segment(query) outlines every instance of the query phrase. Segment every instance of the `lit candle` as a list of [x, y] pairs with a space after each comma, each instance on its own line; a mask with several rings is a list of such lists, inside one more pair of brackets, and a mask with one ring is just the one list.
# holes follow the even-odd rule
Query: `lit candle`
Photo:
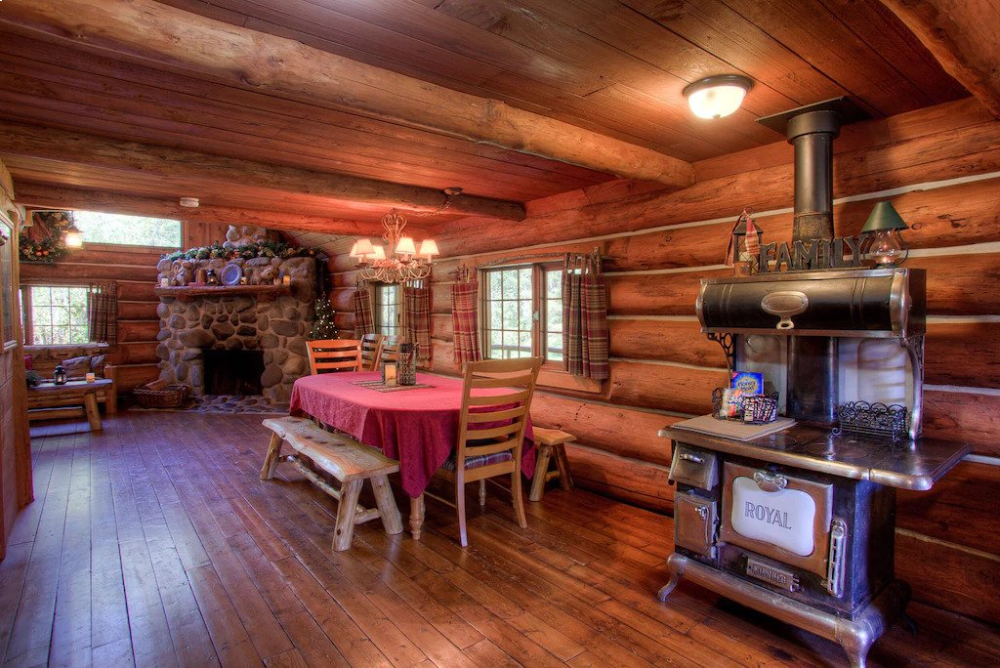
[[394, 363], [389, 364], [387, 363], [385, 367], [385, 384], [388, 386], [395, 386], [397, 382], [397, 365]]
[[96, 381], [96, 377], [95, 373], [91, 372], [87, 372], [85, 378], [87, 383], [95, 383]]
[[283, 284], [286, 285], [290, 285], [290, 280], [291, 282], [290, 276], [289, 274], [285, 274], [282, 279]]

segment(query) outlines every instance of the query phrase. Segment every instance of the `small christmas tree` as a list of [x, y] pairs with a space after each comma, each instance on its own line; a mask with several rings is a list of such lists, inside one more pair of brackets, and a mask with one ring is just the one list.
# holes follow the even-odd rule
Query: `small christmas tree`
[[316, 301], [314, 306], [315, 314], [315, 318], [313, 327], [309, 335], [309, 340], [316, 340], [335, 339], [338, 335], [338, 331], [334, 321], [334, 310], [325, 292]]

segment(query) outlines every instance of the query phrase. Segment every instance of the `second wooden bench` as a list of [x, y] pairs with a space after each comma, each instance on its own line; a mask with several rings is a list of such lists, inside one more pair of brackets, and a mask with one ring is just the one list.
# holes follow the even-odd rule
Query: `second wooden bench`
[[[264, 419], [263, 425], [273, 433], [260, 476], [261, 480], [271, 480], [279, 463], [284, 462], [290, 463], [323, 491], [338, 500], [339, 504], [332, 548], [335, 552], [350, 548], [355, 525], [381, 517], [386, 534], [396, 534], [403, 531], [402, 520], [386, 476], [399, 471], [399, 463], [343, 434], [327, 432], [308, 419], [293, 417]], [[376, 501], [377, 509], [366, 509], [357, 504], [364, 480], [370, 480]], [[335, 488], [317, 472], [326, 472], [340, 482], [340, 489]], [[287, 442], [297, 453], [284, 456], [280, 454], [283, 442]]]

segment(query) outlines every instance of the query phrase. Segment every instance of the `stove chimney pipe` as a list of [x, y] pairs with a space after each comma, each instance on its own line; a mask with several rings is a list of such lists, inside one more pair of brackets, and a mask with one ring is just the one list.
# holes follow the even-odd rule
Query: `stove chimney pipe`
[[[865, 112], [847, 98], [837, 98], [759, 119], [761, 124], [785, 135], [794, 148], [794, 200], [793, 241], [829, 240], [834, 238], [833, 205], [833, 142], [839, 134], [841, 124], [865, 117]], [[837, 420], [839, 355], [836, 338], [791, 336], [788, 351], [786, 412], [797, 421], [830, 426]]]

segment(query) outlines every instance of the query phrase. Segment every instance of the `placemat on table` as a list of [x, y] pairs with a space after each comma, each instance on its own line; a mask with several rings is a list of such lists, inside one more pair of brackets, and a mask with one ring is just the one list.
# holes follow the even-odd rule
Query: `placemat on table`
[[433, 385], [419, 383], [412, 385], [402, 385], [388, 386], [384, 384], [379, 380], [374, 381], [351, 381], [351, 384], [380, 392], [386, 392], [410, 390], [428, 388], [433, 388]]
[[761, 425], [748, 424], [736, 421], [724, 420], [719, 420], [710, 415], [706, 415], [673, 424], [670, 428], [675, 429], [687, 430], [745, 441], [779, 432], [790, 427], [795, 424], [795, 420], [788, 418], [779, 418], [773, 422]]

